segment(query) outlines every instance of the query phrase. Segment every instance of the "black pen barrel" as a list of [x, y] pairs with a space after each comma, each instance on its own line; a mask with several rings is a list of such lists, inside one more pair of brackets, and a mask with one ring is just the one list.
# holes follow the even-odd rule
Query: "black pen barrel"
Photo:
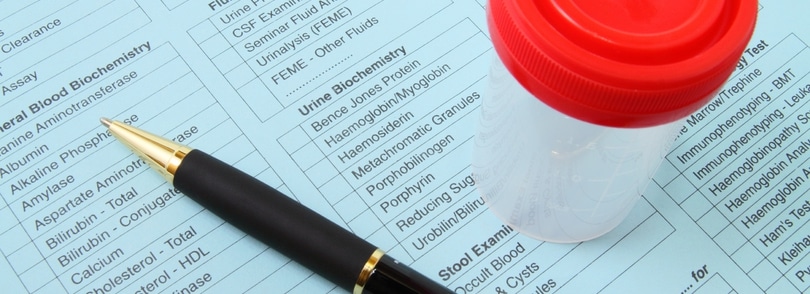
[[173, 183], [176, 188], [231, 224], [283, 254], [326, 278], [346, 290], [353, 290], [364, 265], [377, 248], [371, 244], [253, 177], [199, 150], [193, 150], [186, 155], [175, 174]]
[[374, 272], [366, 284], [363, 293], [372, 294], [413, 294], [417, 293], [446, 294], [450, 294], [454, 293], [442, 285], [413, 270], [409, 267], [400, 263], [388, 255], [384, 255], [379, 261]]

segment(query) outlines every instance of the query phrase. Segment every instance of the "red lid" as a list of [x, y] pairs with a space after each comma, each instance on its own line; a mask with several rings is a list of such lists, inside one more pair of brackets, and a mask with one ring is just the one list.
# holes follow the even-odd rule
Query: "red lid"
[[512, 74], [527, 90], [550, 106], [570, 116], [596, 124], [619, 127], [642, 127], [671, 122], [691, 114], [710, 100], [732, 73], [753, 32], [757, 11], [757, 0], [490, 0], [488, 14], [491, 38], [501, 59]]

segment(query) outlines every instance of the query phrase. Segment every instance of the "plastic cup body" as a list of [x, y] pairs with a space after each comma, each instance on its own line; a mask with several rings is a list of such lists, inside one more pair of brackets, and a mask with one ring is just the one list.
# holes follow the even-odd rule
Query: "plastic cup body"
[[524, 234], [540, 240], [563, 243], [584, 241], [603, 235], [617, 226], [628, 214], [641, 195], [675, 138], [680, 121], [646, 128], [613, 128], [589, 123], [565, 115], [546, 105], [522, 87], [512, 76], [496, 55], [491, 66], [488, 92], [484, 95], [475, 138], [472, 171], [478, 190], [490, 209], [503, 221]]

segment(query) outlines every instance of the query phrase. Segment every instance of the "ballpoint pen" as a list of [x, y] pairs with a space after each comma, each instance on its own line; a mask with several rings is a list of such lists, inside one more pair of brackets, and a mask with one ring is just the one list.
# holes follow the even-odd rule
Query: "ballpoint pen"
[[380, 249], [253, 177], [205, 153], [117, 121], [102, 118], [101, 121], [117, 139], [123, 143], [161, 174], [180, 191], [223, 219], [253, 237], [324, 277], [339, 286], [354, 293], [452, 293], [450, 290], [387, 255]]

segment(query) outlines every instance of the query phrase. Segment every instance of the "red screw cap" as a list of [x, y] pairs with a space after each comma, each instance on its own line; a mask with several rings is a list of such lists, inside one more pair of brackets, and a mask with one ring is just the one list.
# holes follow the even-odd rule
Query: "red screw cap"
[[755, 0], [489, 0], [488, 19], [491, 37], [498, 55], [515, 78], [531, 93], [550, 106], [570, 116], [596, 124], [617, 127], [641, 127], [657, 125], [677, 120], [690, 114], [710, 101], [733, 71], [753, 32], [758, 6]]

